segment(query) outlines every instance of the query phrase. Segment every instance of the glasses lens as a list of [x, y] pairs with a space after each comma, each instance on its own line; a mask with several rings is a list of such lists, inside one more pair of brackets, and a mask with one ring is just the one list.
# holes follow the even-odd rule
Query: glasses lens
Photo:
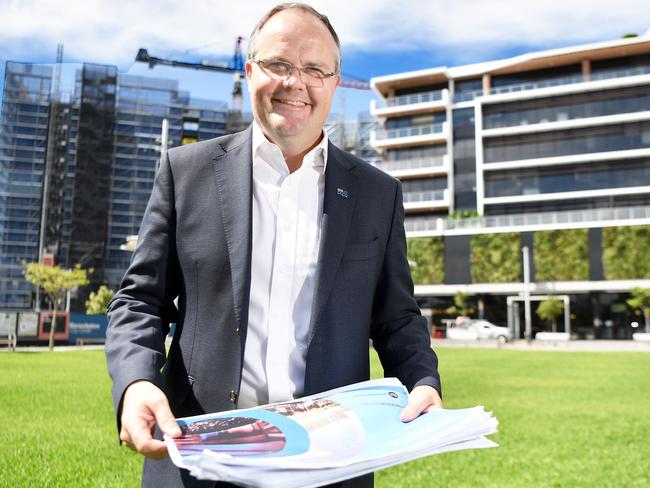
[[300, 77], [303, 83], [308, 86], [315, 87], [323, 87], [323, 79], [327, 75], [317, 68], [308, 68], [302, 69], [293, 66], [289, 63], [280, 61], [273, 61], [269, 62], [263, 61], [257, 61], [258, 65], [267, 71], [274, 79], [286, 79], [293, 74], [294, 69], [298, 73], [294, 76]]
[[323, 86], [323, 78], [314, 76], [314, 74], [307, 71], [303, 71], [300, 73], [303, 82], [305, 85], [313, 87], [319, 87]]
[[285, 77], [289, 75], [292, 71], [292, 67], [289, 63], [281, 62], [266, 62], [262, 65], [276, 77]]

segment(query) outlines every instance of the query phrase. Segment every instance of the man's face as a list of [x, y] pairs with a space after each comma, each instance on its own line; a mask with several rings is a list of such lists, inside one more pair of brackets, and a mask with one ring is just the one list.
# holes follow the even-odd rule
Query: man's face
[[[275, 79], [259, 65], [248, 60], [246, 64], [246, 72], [252, 107], [255, 118], [268, 138], [282, 148], [304, 150], [308, 149], [318, 141], [327, 118], [334, 93], [341, 77], [337, 76], [323, 79], [323, 86], [315, 87], [306, 85], [303, 81], [304, 74], [299, 75], [295, 68], [286, 80]], [[334, 40], [324, 24], [317, 18], [311, 14], [298, 9], [287, 9], [272, 16], [257, 34], [253, 54], [254, 60], [269, 61], [283, 61], [299, 67], [317, 67], [326, 72], [335, 72], [337, 67], [337, 48]]]

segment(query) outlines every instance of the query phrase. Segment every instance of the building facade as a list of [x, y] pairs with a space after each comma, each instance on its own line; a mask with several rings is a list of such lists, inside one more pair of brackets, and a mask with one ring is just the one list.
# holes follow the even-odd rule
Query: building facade
[[123, 249], [127, 237], [137, 233], [153, 184], [155, 173], [160, 157], [163, 120], [167, 121], [167, 147], [226, 134], [227, 103], [193, 99], [178, 87], [178, 81], [119, 74], [116, 67], [86, 63], [78, 70], [73, 91], [65, 96], [51, 88], [56, 85], [56, 70], [47, 66], [9, 62], [6, 66], [0, 127], [0, 309], [27, 310], [36, 306], [33, 287], [22, 278], [23, 262], [37, 261], [44, 254], [49, 254], [63, 267], [78, 265], [93, 269], [88, 286], [78, 292], [72, 304], [73, 311], [82, 311], [89, 292], [105, 283], [115, 291], [130, 261], [131, 251]]
[[47, 144], [52, 74], [52, 67], [8, 62], [6, 66], [0, 126], [0, 307], [20, 308], [28, 304], [32, 289], [23, 279], [21, 261], [33, 261], [38, 254], [40, 231], [43, 175]]
[[[436, 326], [442, 320], [454, 294], [460, 291], [469, 295], [476, 314], [509, 326], [520, 336], [524, 336], [524, 303], [532, 300], [532, 335], [549, 327], [533, 313], [539, 301], [549, 294], [565, 297], [569, 313], [560, 328], [575, 337], [630, 338], [642, 318], [624, 302], [633, 287], [650, 288], [650, 259], [642, 251], [650, 251], [650, 37], [637, 37], [532, 53], [508, 59], [451, 68], [441, 67], [374, 78], [370, 83], [384, 103], [371, 105], [371, 112], [382, 126], [373, 136], [372, 145], [381, 152], [382, 168], [402, 181], [409, 251], [421, 304], [432, 313]], [[529, 259], [524, 264], [522, 248], [527, 250]]]

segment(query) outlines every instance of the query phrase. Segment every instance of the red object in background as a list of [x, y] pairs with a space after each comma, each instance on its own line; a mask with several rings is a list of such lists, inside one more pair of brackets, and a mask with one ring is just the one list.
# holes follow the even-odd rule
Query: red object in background
[[52, 254], [44, 254], [43, 257], [42, 264], [46, 266], [50, 266], [50, 267], [54, 266], [54, 255]]
[[[69, 337], [69, 313], [67, 312], [61, 311], [56, 313], [57, 318], [54, 336], [54, 340], [67, 340]], [[48, 340], [49, 336], [52, 319], [54, 315], [52, 311], [41, 311], [39, 318], [39, 329], [38, 338], [42, 340]]]

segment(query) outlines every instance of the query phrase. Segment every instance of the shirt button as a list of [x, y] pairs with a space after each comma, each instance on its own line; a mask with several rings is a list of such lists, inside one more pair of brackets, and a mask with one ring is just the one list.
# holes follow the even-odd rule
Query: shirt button
[[237, 394], [234, 390], [230, 390], [229, 395], [229, 400], [233, 403], [235, 403], [237, 400]]

